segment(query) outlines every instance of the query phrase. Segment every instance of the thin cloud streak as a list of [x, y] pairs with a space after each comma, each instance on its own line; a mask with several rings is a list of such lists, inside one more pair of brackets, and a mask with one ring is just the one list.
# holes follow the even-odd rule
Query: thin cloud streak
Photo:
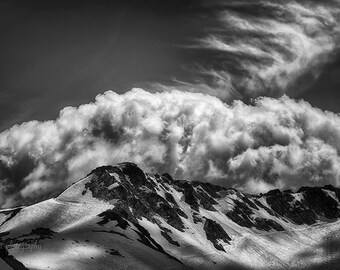
[[[195, 79], [184, 84], [174, 81], [175, 88], [187, 91], [200, 92], [214, 95], [226, 101], [240, 98], [245, 100], [263, 95], [277, 97], [286, 94], [296, 96], [313, 83], [317, 78], [325, 65], [333, 60], [339, 49], [340, 11], [339, 1], [261, 1], [213, 1], [205, 6], [212, 8], [216, 23], [206, 26], [206, 36], [193, 40], [191, 45], [184, 46], [191, 51], [197, 50], [197, 54], [210, 55], [211, 60], [192, 63], [186, 68], [194, 75]], [[154, 83], [155, 88], [159, 90], [160, 84]]]

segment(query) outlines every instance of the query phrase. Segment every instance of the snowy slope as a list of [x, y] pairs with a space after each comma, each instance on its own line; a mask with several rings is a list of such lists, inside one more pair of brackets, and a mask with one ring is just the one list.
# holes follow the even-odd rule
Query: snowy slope
[[[2, 243], [1, 258], [13, 267], [17, 261], [26, 268], [14, 267], [15, 269], [190, 269], [301, 269], [328, 267], [327, 269], [337, 269], [340, 261], [340, 215], [339, 204], [340, 190], [328, 185], [323, 188], [302, 188], [296, 193], [275, 190], [262, 195], [251, 195], [205, 183], [173, 180], [170, 175], [153, 175], [145, 173], [132, 163], [124, 163], [114, 166], [106, 166], [95, 169], [89, 175], [72, 185], [57, 197], [31, 206], [0, 211], [0, 238]], [[0, 267], [4, 262], [0, 260]]]

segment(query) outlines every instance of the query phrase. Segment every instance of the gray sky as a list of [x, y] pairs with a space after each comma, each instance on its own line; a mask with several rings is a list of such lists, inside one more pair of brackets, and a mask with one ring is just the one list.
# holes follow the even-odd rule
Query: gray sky
[[[211, 31], [221, 26], [216, 19], [218, 7], [204, 5], [197, 1], [115, 1], [53, 1], [13, 0], [0, 2], [0, 32], [2, 41], [0, 47], [0, 130], [4, 130], [15, 124], [34, 119], [41, 120], [54, 119], [62, 108], [70, 105], [75, 106], [92, 101], [97, 94], [109, 89], [122, 93], [134, 87], [157, 83], [171, 85], [174, 79], [190, 83], [200, 81], [209, 84], [209, 80], [196, 73], [192, 67], [203, 66], [219, 70], [236, 66], [235, 61], [241, 61], [240, 55], [224, 54], [217, 50], [204, 48], [191, 48], [185, 46], [194, 44], [194, 40], [205, 37]], [[335, 112], [340, 112], [338, 89], [340, 85], [340, 61], [333, 54], [327, 65], [323, 67], [319, 79], [302, 92], [290, 91], [287, 95], [305, 99], [315, 106]], [[243, 10], [232, 7], [243, 16], [264, 16], [272, 13], [253, 7]]]

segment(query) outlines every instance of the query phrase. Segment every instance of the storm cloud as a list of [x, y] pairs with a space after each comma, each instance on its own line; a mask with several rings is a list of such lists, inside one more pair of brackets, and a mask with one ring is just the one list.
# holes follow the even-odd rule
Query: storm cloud
[[152, 93], [139, 89], [134, 89], [124, 94], [118, 94], [110, 90], [97, 96], [95, 102], [75, 107], [65, 107], [56, 120], [43, 122], [33, 121], [14, 126], [0, 134], [0, 206], [7, 207], [23, 203], [30, 203], [48, 197], [84, 176], [97, 166], [127, 161], [135, 162], [143, 169], [150, 172], [168, 172], [177, 178], [212, 182], [229, 187], [236, 187], [248, 192], [263, 192], [275, 187], [284, 189], [295, 188], [305, 185], [323, 185], [327, 183], [340, 187], [340, 115], [322, 111], [303, 101], [296, 101], [285, 96], [278, 99], [267, 97], [257, 98], [252, 105], [247, 105], [240, 101], [236, 101], [229, 105], [214, 97], [198, 93], [175, 91]]

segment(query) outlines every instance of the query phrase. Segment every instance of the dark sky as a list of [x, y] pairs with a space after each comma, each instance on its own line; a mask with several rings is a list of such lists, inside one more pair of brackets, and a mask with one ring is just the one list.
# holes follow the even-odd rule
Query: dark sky
[[[193, 82], [198, 78], [186, 68], [197, 64], [214, 67], [221, 58], [216, 51], [189, 49], [183, 46], [198, 38], [204, 37], [209, 30], [215, 27], [214, 9], [204, 6], [198, 1], [73, 1], [10, 0], [0, 2], [0, 132], [15, 124], [34, 119], [41, 120], [54, 119], [62, 108], [69, 105], [75, 106], [92, 101], [97, 94], [109, 89], [122, 93], [136, 86], [144, 86], [155, 82], [169, 84], [174, 79]], [[318, 107], [340, 113], [340, 105], [337, 101], [339, 97], [338, 91], [340, 84], [340, 60], [332, 55], [331, 63], [326, 66], [319, 80], [302, 93], [289, 95], [305, 99]]]

